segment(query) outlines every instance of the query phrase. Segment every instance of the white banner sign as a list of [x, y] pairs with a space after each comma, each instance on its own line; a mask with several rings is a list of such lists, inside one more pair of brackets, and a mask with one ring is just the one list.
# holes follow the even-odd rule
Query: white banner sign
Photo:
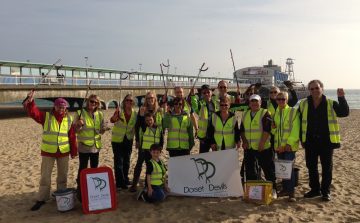
[[95, 173], [93, 174], [88, 174], [86, 175], [88, 194], [89, 211], [100, 210], [111, 208], [111, 198], [108, 173]]
[[225, 150], [194, 155], [175, 157], [170, 158], [168, 162], [169, 187], [172, 194], [176, 195], [191, 196], [214, 197], [238, 197], [243, 195], [243, 192], [240, 175], [239, 158], [238, 151], [232, 149], [230, 150]]

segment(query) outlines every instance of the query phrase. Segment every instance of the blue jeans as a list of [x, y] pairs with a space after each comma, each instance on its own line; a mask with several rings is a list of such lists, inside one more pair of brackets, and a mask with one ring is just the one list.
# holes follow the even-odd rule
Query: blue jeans
[[158, 202], [163, 201], [166, 197], [164, 190], [165, 189], [161, 186], [156, 186], [152, 185], [153, 192], [152, 193], [151, 197], [147, 197], [149, 202]]
[[[283, 190], [289, 193], [293, 193], [295, 189], [295, 175], [294, 170], [292, 170], [291, 179], [289, 180], [282, 179], [282, 184]], [[284, 152], [282, 153], [278, 153], [278, 159], [287, 160], [294, 160], [295, 158], [295, 152]]]

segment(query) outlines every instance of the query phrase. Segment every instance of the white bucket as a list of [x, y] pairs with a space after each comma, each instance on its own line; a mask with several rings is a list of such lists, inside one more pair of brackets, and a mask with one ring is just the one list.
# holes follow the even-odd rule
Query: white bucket
[[275, 166], [275, 172], [276, 178], [281, 179], [287, 179], [287, 180], [291, 179], [291, 175], [293, 170], [293, 161], [287, 160], [276, 159], [274, 160]]
[[59, 190], [56, 191], [52, 194], [55, 196], [57, 204], [57, 207], [58, 211], [63, 212], [65, 212], [73, 209], [74, 208], [75, 194], [75, 190], [72, 188], [67, 188], [69, 189]]

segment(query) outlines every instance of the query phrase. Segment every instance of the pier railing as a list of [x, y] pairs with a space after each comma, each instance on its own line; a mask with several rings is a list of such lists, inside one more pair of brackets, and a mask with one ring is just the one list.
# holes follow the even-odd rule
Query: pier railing
[[[157, 87], [161, 88], [164, 85], [162, 80], [128, 80], [114, 79], [86, 78], [66, 77], [62, 77], [50, 76], [46, 77], [36, 76], [24, 76], [4, 75], [0, 75], [0, 85], [4, 85], [11, 86], [9, 85], [17, 86], [22, 85], [28, 86], [35, 85], [62, 86], [84, 86], [88, 85], [92, 80], [91, 85], [96, 86], [101, 86], [114, 87], [118, 86], [133, 87]], [[189, 87], [193, 85], [193, 81], [170, 81], [166, 80], [166, 85], [169, 89], [176, 86]], [[195, 86], [199, 87], [204, 84], [208, 84], [212, 87], [216, 87], [218, 83], [217, 82], [204, 81], [200, 82], [197, 82]], [[229, 88], [236, 88], [236, 83], [228, 83]]]

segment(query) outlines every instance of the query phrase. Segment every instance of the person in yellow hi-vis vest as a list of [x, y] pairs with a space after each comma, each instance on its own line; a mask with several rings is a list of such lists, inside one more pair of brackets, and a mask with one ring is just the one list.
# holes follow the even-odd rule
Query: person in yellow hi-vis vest
[[[333, 149], [340, 148], [340, 135], [337, 117], [345, 117], [349, 115], [349, 107], [346, 101], [344, 91], [341, 87], [337, 90], [338, 102], [332, 100], [323, 95], [324, 85], [320, 80], [311, 80], [308, 85], [308, 89], [310, 92], [310, 96], [300, 102], [299, 108], [301, 124], [300, 136], [301, 142], [305, 150], [306, 165], [308, 169], [310, 191], [304, 194], [304, 198], [309, 198], [321, 196], [323, 201], [330, 201], [330, 186], [332, 181]], [[320, 157], [322, 169], [322, 181], [320, 186], [319, 180], [318, 165], [318, 158]]]
[[193, 126], [189, 114], [183, 111], [183, 104], [181, 104], [185, 101], [180, 98], [175, 98], [172, 103], [174, 107], [170, 113], [166, 113], [163, 120], [163, 129], [168, 129], [167, 142], [167, 149], [169, 152], [170, 157], [180, 156], [185, 155], [189, 155], [191, 150], [194, 145]]
[[223, 150], [227, 149], [240, 148], [240, 132], [239, 125], [235, 117], [234, 113], [229, 111], [230, 105], [231, 102], [229, 98], [225, 97], [220, 99], [220, 111], [213, 113], [209, 122], [209, 126], [207, 132], [210, 140], [212, 151]]
[[68, 103], [65, 99], [61, 98], [56, 99], [54, 103], [54, 107], [51, 112], [44, 112], [39, 110], [34, 101], [34, 91], [31, 91], [28, 95], [27, 99], [23, 102], [24, 107], [30, 117], [43, 126], [42, 142], [41, 147], [41, 155], [42, 159], [41, 164], [41, 176], [39, 189], [36, 200], [36, 203], [32, 206], [31, 211], [36, 211], [40, 209], [50, 197], [51, 185], [51, 177], [55, 160], [57, 162], [57, 190], [67, 189], [67, 178], [68, 172], [69, 154], [73, 159], [77, 154], [77, 148], [75, 130], [74, 126], [72, 124], [72, 117], [67, 112]]
[[150, 148], [151, 159], [146, 162], [146, 182], [144, 189], [138, 194], [137, 199], [138, 200], [142, 199], [143, 201], [152, 203], [159, 202], [163, 201], [166, 197], [166, 193], [171, 192], [167, 185], [166, 175], [167, 169], [160, 157], [162, 149], [162, 145], [158, 144], [153, 144]]
[[228, 85], [227, 81], [222, 80], [218, 82], [218, 84], [217, 88], [218, 94], [213, 94], [212, 96], [213, 100], [214, 100], [218, 103], [219, 103], [221, 98], [226, 98], [230, 99], [230, 104], [235, 103], [236, 98], [234, 96], [230, 95], [227, 93], [228, 89]]
[[273, 182], [273, 198], [277, 198], [275, 176], [274, 152], [271, 148], [270, 140], [271, 124], [271, 120], [270, 115], [266, 109], [261, 108], [261, 97], [256, 94], [252, 94], [249, 99], [249, 108], [243, 115], [242, 121], [240, 129], [242, 142], [242, 145], [244, 149], [244, 158], [246, 173], [246, 180], [257, 180], [260, 175], [256, 166], [257, 161], [265, 175], [266, 180]]
[[139, 140], [138, 157], [134, 171], [134, 173], [132, 185], [129, 190], [131, 192], [137, 192], [137, 186], [141, 174], [143, 162], [146, 161], [150, 161], [151, 155], [149, 151], [152, 144], [158, 144], [163, 145], [163, 133], [162, 126], [157, 124], [155, 120], [155, 115], [152, 113], [147, 113], [143, 116], [138, 116], [138, 122], [140, 123], [139, 136]]
[[[296, 108], [291, 107], [287, 104], [288, 100], [288, 92], [279, 92], [276, 97], [277, 104], [278, 104], [277, 108], [273, 117], [272, 130], [274, 137], [274, 147], [278, 157], [278, 159], [291, 161], [295, 160], [295, 154], [298, 149], [299, 145], [299, 138], [300, 122], [299, 115]], [[289, 180], [282, 179], [282, 191], [277, 195], [282, 196], [289, 196], [289, 202], [296, 202], [295, 193], [295, 174], [292, 170], [291, 179]]]
[[81, 201], [80, 182], [80, 174], [81, 170], [87, 168], [90, 160], [90, 168], [97, 168], [99, 161], [99, 152], [102, 147], [101, 136], [106, 130], [108, 128], [105, 126], [103, 114], [100, 110], [99, 112], [100, 104], [100, 99], [97, 95], [91, 94], [86, 100], [86, 106], [82, 110], [78, 110], [76, 114], [74, 119], [76, 124], [76, 128], [78, 144], [79, 158], [79, 165], [77, 181], [78, 185], [78, 197]]
[[192, 107], [191, 106], [191, 101], [190, 103], [185, 99], [184, 90], [183, 88], [179, 86], [175, 86], [174, 89], [174, 93], [176, 98], [180, 98], [182, 101], [183, 111], [190, 115], [191, 121], [193, 125], [195, 130], [197, 131], [198, 127], [197, 120], [194, 114], [194, 111]]
[[133, 96], [131, 94], [127, 94], [124, 98], [120, 106], [122, 109], [117, 108], [110, 120], [111, 123], [114, 123], [114, 127], [112, 129], [112, 137], [111, 141], [114, 157], [114, 170], [115, 174], [116, 186], [118, 190], [123, 189], [128, 189], [127, 185], [130, 185], [129, 177], [128, 176], [130, 164], [130, 160], [135, 132], [135, 126], [137, 118], [137, 112], [133, 108], [135, 104]]
[[205, 84], [201, 86], [201, 94], [202, 98], [200, 101], [195, 95], [193, 87], [190, 92], [191, 101], [192, 107], [199, 117], [198, 121], [198, 125], [197, 136], [199, 139], [200, 144], [200, 148], [199, 153], [202, 153], [209, 152], [211, 146], [209, 140], [207, 136], [207, 131], [209, 119], [213, 113], [219, 110], [218, 105], [216, 101], [212, 99], [212, 91], [210, 88], [210, 86]]

